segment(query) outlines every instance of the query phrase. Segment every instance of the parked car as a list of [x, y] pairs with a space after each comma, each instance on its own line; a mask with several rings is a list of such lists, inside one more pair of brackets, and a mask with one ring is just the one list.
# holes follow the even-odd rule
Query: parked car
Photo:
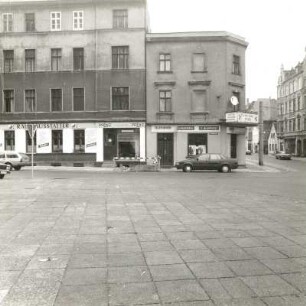
[[30, 160], [30, 159], [26, 154], [14, 151], [2, 151], [4, 152], [0, 152], [0, 162], [4, 163], [10, 167], [10, 170], [14, 169], [16, 170], [20, 170], [22, 167], [31, 165]]
[[4, 163], [0, 162], [0, 179], [3, 179], [6, 174], [10, 173], [9, 165], [8, 165]]
[[251, 153], [252, 155], [251, 150], [246, 150], [246, 155], [251, 155]]
[[204, 154], [191, 156], [184, 160], [178, 162], [174, 165], [177, 169], [181, 169], [185, 172], [190, 172], [194, 170], [216, 170], [220, 172], [231, 172], [232, 169], [238, 168], [238, 159], [228, 158], [221, 154], [209, 153], [211, 154]]
[[283, 151], [280, 151], [276, 153], [275, 156], [276, 159], [285, 160], [291, 160], [291, 156], [292, 158], [291, 154], [287, 153]]

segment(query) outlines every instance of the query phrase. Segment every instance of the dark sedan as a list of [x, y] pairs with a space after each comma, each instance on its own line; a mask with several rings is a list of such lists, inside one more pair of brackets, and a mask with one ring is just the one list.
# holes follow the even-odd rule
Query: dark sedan
[[0, 162], [0, 179], [3, 179], [5, 175], [6, 174], [10, 173], [9, 167], [10, 169], [9, 165], [3, 164], [5, 163]]
[[291, 154], [287, 153], [283, 151], [279, 151], [281, 152], [277, 152], [275, 155], [276, 160], [277, 159], [284, 160], [291, 160]]
[[190, 156], [186, 159], [182, 161], [176, 163], [175, 166], [177, 169], [181, 169], [185, 172], [190, 172], [194, 170], [216, 170], [220, 172], [225, 172], [223, 173], [231, 172], [232, 169], [238, 169], [238, 160], [233, 158], [228, 158], [221, 154], [216, 154], [212, 153], [210, 154], [205, 154]]

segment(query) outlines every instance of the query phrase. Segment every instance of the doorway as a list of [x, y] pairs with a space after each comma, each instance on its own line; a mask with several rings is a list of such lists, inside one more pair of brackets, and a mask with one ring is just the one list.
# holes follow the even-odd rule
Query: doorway
[[157, 153], [161, 158], [160, 163], [161, 167], [172, 167], [174, 162], [173, 157], [173, 134], [171, 133], [158, 133], [157, 146]]
[[235, 134], [231, 134], [230, 152], [230, 157], [233, 158], [237, 158], [237, 135]]

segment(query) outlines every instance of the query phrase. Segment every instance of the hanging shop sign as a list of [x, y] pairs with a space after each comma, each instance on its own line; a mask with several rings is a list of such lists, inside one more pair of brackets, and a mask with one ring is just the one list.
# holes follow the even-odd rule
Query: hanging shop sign
[[233, 112], [229, 113], [226, 113], [226, 122], [229, 123], [243, 123], [248, 124], [246, 123], [253, 124], [258, 124], [258, 114], [247, 113], [239, 112]]

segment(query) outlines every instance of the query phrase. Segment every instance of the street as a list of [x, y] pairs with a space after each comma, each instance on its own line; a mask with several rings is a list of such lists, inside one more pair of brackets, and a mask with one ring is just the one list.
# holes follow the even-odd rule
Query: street
[[13, 172], [0, 181], [0, 306], [46, 305], [50, 306], [103, 305], [201, 305], [206, 306], [221, 305], [259, 306], [306, 305], [306, 198], [306, 162], [302, 160], [281, 161], [265, 156], [263, 168], [258, 166], [257, 154], [248, 158], [248, 168], [225, 174], [203, 171], [188, 173], [180, 171], [142, 172], [103, 171], [99, 169], [57, 168], [35, 168], [32, 180], [30, 167]]

